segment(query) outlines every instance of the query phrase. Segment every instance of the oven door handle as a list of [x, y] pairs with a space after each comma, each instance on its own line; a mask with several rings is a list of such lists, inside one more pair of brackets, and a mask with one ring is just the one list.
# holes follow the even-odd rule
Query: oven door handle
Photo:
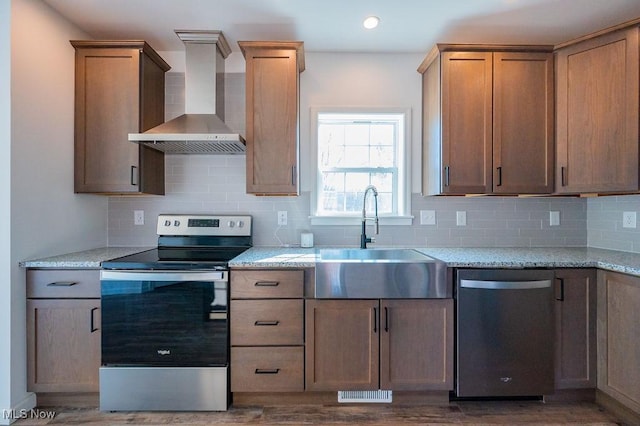
[[226, 271], [138, 271], [116, 270], [101, 270], [100, 279], [106, 281], [228, 281], [228, 272]]

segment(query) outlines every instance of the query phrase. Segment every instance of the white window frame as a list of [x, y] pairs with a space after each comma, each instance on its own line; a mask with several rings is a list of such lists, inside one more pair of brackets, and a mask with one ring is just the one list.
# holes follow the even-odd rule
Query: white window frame
[[318, 166], [318, 115], [326, 113], [365, 114], [399, 114], [403, 116], [404, 124], [399, 140], [398, 153], [398, 199], [398, 214], [379, 214], [380, 225], [411, 225], [413, 220], [411, 213], [411, 163], [410, 159], [411, 151], [411, 108], [395, 107], [339, 107], [323, 106], [323, 107], [310, 107], [310, 130], [311, 154], [310, 163], [312, 171], [310, 205], [310, 220], [312, 225], [357, 225], [361, 223], [361, 215], [347, 214], [318, 214], [319, 185], [321, 178]]

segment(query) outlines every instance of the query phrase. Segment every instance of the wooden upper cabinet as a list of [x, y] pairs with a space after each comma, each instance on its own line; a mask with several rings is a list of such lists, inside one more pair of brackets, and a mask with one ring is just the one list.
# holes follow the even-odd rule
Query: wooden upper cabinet
[[299, 87], [299, 73], [304, 70], [303, 42], [246, 42], [240, 41], [239, 45], [246, 60], [246, 155], [247, 163], [246, 192], [258, 195], [297, 195], [299, 191]]
[[427, 57], [418, 70], [423, 76], [423, 195], [446, 194], [516, 194], [551, 193], [553, 189], [553, 100], [553, 58], [550, 46], [532, 46], [527, 48], [519, 46], [494, 46], [438, 45]]
[[553, 192], [554, 164], [554, 70], [553, 55], [549, 52], [494, 52], [493, 57], [493, 67], [494, 71], [493, 90], [493, 193], [509, 194], [544, 194]]
[[164, 153], [128, 141], [128, 134], [142, 132], [164, 122], [164, 74], [170, 67], [144, 41], [70, 41], [76, 50], [75, 99], [75, 193], [135, 193], [164, 194]]
[[557, 193], [608, 192], [630, 192], [639, 190], [639, 86], [639, 55], [638, 26], [584, 40], [557, 50], [557, 123], [556, 138], [557, 144], [556, 189]]
[[446, 194], [485, 193], [491, 192], [492, 100], [492, 54], [488, 52], [444, 52], [442, 59], [442, 175], [442, 192]]

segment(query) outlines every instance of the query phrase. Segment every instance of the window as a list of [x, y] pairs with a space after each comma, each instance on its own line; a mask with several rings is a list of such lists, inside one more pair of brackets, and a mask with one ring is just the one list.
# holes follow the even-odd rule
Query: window
[[[355, 223], [354, 219], [361, 219], [364, 192], [367, 186], [374, 185], [378, 192], [378, 213], [382, 223], [411, 223], [409, 201], [407, 148], [408, 122], [409, 113], [407, 110], [391, 109], [378, 110], [349, 108], [345, 109], [327, 108], [325, 109], [312, 109], [312, 127], [315, 131], [315, 159], [316, 171], [315, 192], [312, 198], [312, 224], [336, 224]], [[368, 199], [367, 212], [373, 213], [373, 196]]]

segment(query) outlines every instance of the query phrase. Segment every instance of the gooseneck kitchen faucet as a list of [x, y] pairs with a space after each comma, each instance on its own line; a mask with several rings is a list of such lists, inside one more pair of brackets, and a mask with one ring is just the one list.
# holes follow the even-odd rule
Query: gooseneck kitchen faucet
[[[367, 243], [375, 242], [375, 238], [367, 237], [366, 234], [366, 220], [374, 220], [375, 226], [375, 231], [376, 235], [379, 234], [378, 206], [377, 200], [378, 192], [374, 185], [370, 185], [365, 189], [363, 199], [362, 222], [361, 240], [360, 247], [362, 249], [367, 249]], [[374, 194], [375, 214], [374, 218], [368, 218], [366, 215], [366, 205], [367, 195], [371, 190]]]

